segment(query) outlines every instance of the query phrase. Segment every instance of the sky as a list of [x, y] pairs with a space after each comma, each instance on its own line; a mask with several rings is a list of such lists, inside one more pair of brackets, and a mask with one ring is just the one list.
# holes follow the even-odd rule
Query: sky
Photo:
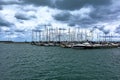
[[54, 27], [52, 28], [60, 27], [64, 28], [73, 27], [71, 28], [79, 27], [83, 29], [90, 29], [95, 30], [99, 32], [101, 31], [106, 34], [112, 34], [118, 36], [120, 35], [120, 0], [0, 0], [0, 40], [10, 40], [8, 39], [15, 41], [31, 41], [31, 30], [34, 29], [43, 29], [46, 24], [48, 28], [49, 27]]

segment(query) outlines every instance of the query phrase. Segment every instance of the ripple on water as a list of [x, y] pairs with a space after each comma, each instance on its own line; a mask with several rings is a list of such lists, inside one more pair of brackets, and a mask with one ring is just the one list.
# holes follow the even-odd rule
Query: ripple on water
[[119, 80], [120, 78], [120, 49], [102, 49], [84, 50], [80, 50], [68, 49], [56, 47], [46, 47], [34, 46], [27, 44], [2, 44], [2, 47], [0, 43], [0, 46], [0, 70], [0, 76], [2, 80]]

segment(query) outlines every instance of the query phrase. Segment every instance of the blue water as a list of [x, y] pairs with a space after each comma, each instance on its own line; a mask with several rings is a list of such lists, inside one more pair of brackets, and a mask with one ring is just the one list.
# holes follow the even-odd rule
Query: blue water
[[47, 47], [33, 46], [29, 44], [4, 44], [0, 43], [0, 80], [120, 80], [120, 48], [104, 49], [94, 49], [82, 50], [70, 49], [58, 47]]

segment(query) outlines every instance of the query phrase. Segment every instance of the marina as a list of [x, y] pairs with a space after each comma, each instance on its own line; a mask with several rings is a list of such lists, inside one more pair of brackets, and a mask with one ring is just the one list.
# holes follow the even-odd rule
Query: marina
[[120, 80], [120, 0], [0, 0], [0, 80]]
[[[115, 36], [114, 36], [110, 34], [100, 33], [102, 34], [94, 33], [96, 32], [91, 29], [87, 29], [73, 28], [72, 29], [70, 28], [67, 29], [63, 28], [46, 28], [43, 30], [32, 30], [32, 40], [31, 44], [33, 45], [40, 46], [57, 46], [65, 48], [83, 49], [100, 49], [104, 48], [102, 49], [107, 48], [116, 48], [120, 47], [120, 41], [114, 41]], [[117, 37], [119, 37], [118, 35]]]

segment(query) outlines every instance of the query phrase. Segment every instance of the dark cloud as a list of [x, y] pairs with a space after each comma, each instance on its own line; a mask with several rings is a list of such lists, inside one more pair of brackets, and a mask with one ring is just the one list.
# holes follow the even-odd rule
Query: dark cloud
[[100, 30], [104, 30], [105, 26], [103, 25], [102, 25], [97, 28]]
[[83, 18], [79, 17], [82, 15], [73, 15], [68, 12], [64, 12], [66, 11], [62, 12], [53, 16], [54, 19], [59, 21], [62, 22], [66, 23], [69, 25], [67, 26], [72, 26], [72, 27], [76, 25], [83, 27], [88, 27], [97, 22], [91, 18]]
[[17, 14], [14, 16], [18, 19], [23, 20], [29, 20], [31, 18], [29, 17], [28, 17], [22, 14]]
[[106, 29], [102, 30], [104, 34], [109, 34], [110, 32], [110, 30], [104, 30]]
[[53, 16], [56, 20], [61, 21], [68, 21], [72, 15], [68, 12], [62, 12]]
[[33, 4], [37, 6], [48, 6], [54, 8], [56, 8], [64, 10], [74, 10], [79, 9], [84, 6], [87, 5], [99, 6], [104, 5], [109, 5], [111, 2], [111, 0], [24, 0], [22, 1], [26, 4]]
[[99, 12], [96, 8], [96, 10], [90, 13], [90, 17], [93, 19], [98, 20], [102, 20], [104, 15], [103, 15], [102, 11], [101, 13], [99, 9]]
[[0, 8], [1, 11], [3, 9], [1, 5]]
[[70, 27], [75, 26], [75, 23], [72, 22], [68, 24], [68, 26], [72, 26]]
[[[79, 17], [82, 15], [73, 15], [68, 12], [63, 12], [58, 14], [54, 16], [53, 16], [55, 20], [56, 20], [67, 23], [69, 26], [73, 26], [78, 25], [82, 27], [82, 26], [87, 27], [92, 27], [92, 25], [93, 25], [100, 22], [108, 22], [108, 23], [113, 21], [119, 19], [119, 16], [120, 12], [118, 12], [114, 13], [107, 9], [102, 9], [102, 7], [98, 7], [101, 9], [97, 9], [93, 11], [89, 14], [88, 13], [89, 18], [83, 18]], [[104, 28], [102, 27], [98, 27], [102, 30]]]
[[78, 27], [89, 28], [87, 27], [92, 27], [93, 25], [93, 24], [97, 23], [95, 21], [89, 18], [85, 18], [83, 19], [79, 18], [79, 15], [78, 17], [78, 18], [77, 18], [73, 16], [73, 18], [72, 19], [68, 21], [68, 25], [74, 27], [76, 25], [78, 25]]
[[3, 26], [10, 27], [14, 24], [12, 23], [10, 23], [10, 22], [6, 20], [1, 17], [0, 18], [0, 26]]
[[[88, 14], [89, 18], [83, 18], [79, 17], [82, 16], [80, 14], [76, 15], [72, 15], [69, 13], [64, 13], [66, 14], [62, 13], [58, 14], [54, 16], [54, 20], [55, 19], [62, 22], [64, 21], [65, 22], [69, 25], [73, 24], [73, 26], [76, 25], [87, 27], [90, 27], [97, 23], [101, 22], [105, 23], [109, 23], [114, 21], [119, 20], [120, 9], [114, 10], [115, 11], [111, 10], [112, 6], [110, 9], [110, 5], [103, 5], [100, 3], [100, 4], [97, 5], [100, 5], [101, 4], [103, 6], [99, 6], [93, 7], [95, 9], [93, 10]], [[108, 1], [109, 4], [111, 2], [109, 1]], [[83, 9], [85, 7], [84, 5]], [[104, 2], [103, 4], [105, 4]], [[107, 1], [106, 3], [107, 4]]]
[[[112, 10], [112, 7], [108, 6], [103, 6], [101, 7], [93, 7], [95, 8], [94, 11], [93, 10], [90, 14], [90, 17], [98, 22], [112, 22], [119, 19], [120, 9], [114, 10]], [[113, 7], [113, 9], [114, 9], [114, 8]]]
[[82, 27], [93, 27], [90, 25], [97, 23], [96, 21], [90, 18], [86, 18], [82, 19], [80, 18], [74, 22], [76, 23], [76, 24], [81, 26]]
[[24, 20], [29, 20], [33, 18], [37, 18], [33, 15], [30, 15], [26, 13], [27, 14], [23, 13], [16, 13], [15, 16], [17, 19]]
[[22, 1], [26, 4], [34, 4], [36, 6], [52, 6], [51, 1], [53, 0], [24, 0]]
[[87, 5], [99, 6], [104, 5], [109, 5], [111, 3], [110, 0], [57, 0], [56, 2], [57, 8], [67, 10], [74, 10], [79, 9], [84, 6]]

